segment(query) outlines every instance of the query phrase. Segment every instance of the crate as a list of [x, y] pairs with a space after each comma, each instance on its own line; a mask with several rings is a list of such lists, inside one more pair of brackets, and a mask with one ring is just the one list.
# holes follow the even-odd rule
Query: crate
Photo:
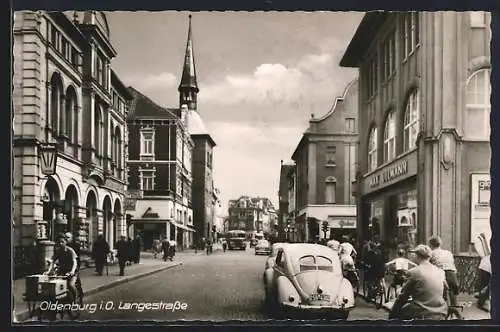
[[43, 297], [53, 299], [58, 299], [66, 297], [68, 291], [67, 286], [67, 280], [63, 279], [55, 279], [48, 281], [44, 282], [40, 282], [40, 292]]
[[33, 275], [25, 277], [25, 296], [27, 300], [37, 299], [40, 294], [40, 291], [39, 284], [43, 282], [47, 282], [50, 280], [49, 279], [48, 275], [42, 275], [44, 274], [40, 275]]

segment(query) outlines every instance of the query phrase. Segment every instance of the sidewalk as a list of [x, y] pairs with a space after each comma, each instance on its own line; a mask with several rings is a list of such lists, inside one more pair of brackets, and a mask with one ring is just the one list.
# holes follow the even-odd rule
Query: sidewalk
[[[458, 304], [464, 306], [462, 314], [465, 320], [487, 320], [491, 319], [490, 313], [480, 309], [476, 305], [477, 300], [476, 300], [473, 295], [462, 293], [458, 297]], [[382, 303], [382, 306], [385, 310], [390, 311], [395, 301], [393, 289], [391, 291], [389, 302], [385, 303]], [[361, 286], [359, 292], [362, 297], [366, 299], [362, 288]], [[391, 280], [387, 277], [387, 286]], [[360, 275], [361, 284], [362, 286], [362, 275]]]
[[[185, 259], [196, 256], [193, 252], [185, 251], [177, 253], [173, 261], [165, 262], [159, 258], [154, 259], [152, 253], [141, 253], [141, 259], [140, 264], [134, 264], [125, 267], [125, 276], [119, 276], [119, 268], [118, 264], [111, 265], [108, 269], [109, 275], [106, 274], [106, 267], [102, 276], [95, 275], [95, 268], [88, 268], [81, 271], [80, 276], [85, 297], [87, 296], [112, 287], [152, 274], [177, 266], [182, 265]], [[28, 319], [27, 303], [23, 301], [23, 295], [25, 291], [25, 278], [13, 280], [13, 293], [14, 305], [13, 312], [16, 321], [22, 321]]]

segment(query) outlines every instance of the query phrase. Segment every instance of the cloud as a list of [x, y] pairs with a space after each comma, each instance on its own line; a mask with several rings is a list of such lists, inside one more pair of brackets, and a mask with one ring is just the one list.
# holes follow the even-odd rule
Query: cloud
[[329, 53], [325, 52], [320, 54], [305, 54], [293, 64], [287, 65], [280, 63], [267, 63], [258, 65], [251, 73], [244, 73], [229, 75], [211, 84], [206, 84], [200, 92], [199, 97], [204, 103], [225, 106], [247, 105], [299, 107], [305, 103], [314, 103], [322, 101], [328, 103], [342, 91], [348, 81], [353, 78], [355, 72], [351, 69], [339, 68], [337, 64], [337, 44], [329, 40], [330, 47], [324, 46], [325, 50], [330, 49]]
[[277, 126], [262, 122], [235, 122], [213, 121], [206, 124], [214, 139], [221, 148], [235, 149], [239, 150], [247, 148], [262, 148], [262, 144], [268, 149], [288, 149], [299, 141], [300, 137], [307, 127], [307, 123], [296, 122], [286, 125]]
[[150, 74], [146, 76], [134, 79], [134, 81], [131, 81], [139, 87], [145, 90], [161, 88], [164, 89], [170, 88], [175, 85], [177, 81], [177, 77], [171, 73], [167, 72], [163, 72], [158, 74]]
[[215, 186], [219, 187], [224, 201], [236, 198], [243, 194], [265, 196], [272, 200], [276, 205], [277, 197], [276, 190], [279, 179], [280, 160], [288, 161], [306, 127], [300, 123], [278, 126], [268, 126], [258, 123], [214, 121], [205, 123], [217, 144], [214, 154], [214, 171]]

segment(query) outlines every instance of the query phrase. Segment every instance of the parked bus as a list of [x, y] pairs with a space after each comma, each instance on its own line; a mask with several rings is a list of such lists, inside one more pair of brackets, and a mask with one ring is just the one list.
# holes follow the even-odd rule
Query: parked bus
[[240, 250], [246, 250], [246, 232], [242, 230], [233, 230], [228, 232], [228, 249], [231, 250], [239, 249]]

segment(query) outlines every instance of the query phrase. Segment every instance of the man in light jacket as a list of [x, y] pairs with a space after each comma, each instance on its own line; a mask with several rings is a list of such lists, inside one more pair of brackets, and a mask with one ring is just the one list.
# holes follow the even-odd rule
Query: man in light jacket
[[391, 310], [389, 318], [404, 319], [443, 319], [446, 317], [448, 310], [447, 304], [443, 296], [446, 286], [445, 272], [429, 262], [432, 254], [431, 249], [425, 245], [418, 245], [415, 249], [410, 251], [415, 253], [418, 266], [410, 270], [408, 279], [402, 289]]

